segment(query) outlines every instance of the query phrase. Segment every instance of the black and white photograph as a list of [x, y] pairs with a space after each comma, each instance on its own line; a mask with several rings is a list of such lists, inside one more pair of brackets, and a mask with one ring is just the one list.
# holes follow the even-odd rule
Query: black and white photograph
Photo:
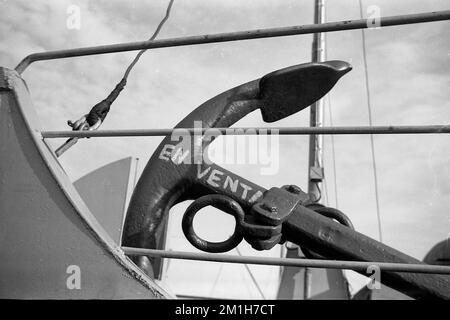
[[312, 300], [450, 300], [450, 2], [446, 0], [167, 0], [0, 0], [0, 299], [6, 301], [81, 300], [112, 301], [149, 300], [153, 307], [164, 304], [163, 319], [210, 318], [274, 319]]

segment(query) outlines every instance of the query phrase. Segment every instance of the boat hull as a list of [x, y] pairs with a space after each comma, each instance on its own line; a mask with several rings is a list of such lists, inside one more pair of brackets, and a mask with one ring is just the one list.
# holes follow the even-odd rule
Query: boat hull
[[41, 129], [25, 83], [16, 72], [5, 68], [0, 68], [0, 298], [25, 299], [129, 299], [170, 298], [171, 296], [149, 278], [127, 258], [117, 243], [112, 240], [92, 214], [72, 184], [57, 160], [40, 135]]

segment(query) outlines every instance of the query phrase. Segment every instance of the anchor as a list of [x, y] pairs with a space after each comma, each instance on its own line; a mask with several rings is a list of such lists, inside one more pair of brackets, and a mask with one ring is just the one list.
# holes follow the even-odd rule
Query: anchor
[[[131, 198], [124, 226], [122, 246], [142, 248], [156, 248], [159, 234], [171, 208], [177, 203], [187, 200], [195, 200], [183, 216], [183, 231], [190, 242], [199, 249], [210, 252], [225, 252], [235, 247], [244, 238], [257, 250], [269, 249], [286, 240], [306, 248], [312, 254], [331, 259], [421, 264], [420, 261], [353, 230], [349, 224], [338, 223], [325, 214], [327, 210], [315, 207], [309, 196], [296, 186], [291, 185], [267, 190], [211, 162], [198, 161], [194, 152], [185, 153], [188, 144], [193, 151], [200, 148], [203, 152], [215, 138], [205, 133], [188, 138], [189, 143], [183, 143], [183, 133], [165, 137], [148, 162], [138, 182]], [[289, 116], [304, 109], [325, 95], [352, 66], [340, 60], [297, 65], [270, 73], [259, 79], [246, 83], [222, 93], [202, 104], [177, 124], [176, 128], [190, 128], [199, 120], [203, 128], [222, 128], [229, 127], [251, 112], [260, 109], [264, 121], [273, 122]], [[381, 271], [381, 282], [415, 298], [450, 298], [450, 282], [440, 275], [391, 272]], [[209, 204], [235, 217], [237, 223], [234, 234], [228, 240], [218, 243], [207, 242], [196, 235], [191, 224], [196, 212]], [[156, 260], [146, 256], [132, 256], [138, 266], [151, 275]], [[228, 187], [221, 178], [242, 183], [248, 191], [245, 196]]]

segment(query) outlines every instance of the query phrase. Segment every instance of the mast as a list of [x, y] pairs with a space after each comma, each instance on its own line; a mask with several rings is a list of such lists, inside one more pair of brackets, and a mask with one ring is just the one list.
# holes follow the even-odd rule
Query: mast
[[[314, 201], [320, 202], [321, 197], [321, 187], [324, 176], [323, 161], [323, 135], [310, 135], [309, 146], [308, 180], [308, 192]], [[313, 35], [312, 52], [312, 62], [321, 62], [325, 60], [325, 33], [316, 33]], [[324, 116], [324, 99], [320, 99], [310, 107], [310, 127], [319, 127], [323, 126]], [[314, 24], [320, 24], [325, 22], [325, 0], [315, 0], [314, 19]], [[311, 282], [310, 271], [307, 267], [305, 270], [304, 289], [304, 299], [308, 299], [310, 295]]]

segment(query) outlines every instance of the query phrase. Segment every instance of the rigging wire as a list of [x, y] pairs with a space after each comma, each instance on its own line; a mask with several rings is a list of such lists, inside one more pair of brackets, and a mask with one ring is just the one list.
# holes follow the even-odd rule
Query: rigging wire
[[[380, 211], [378, 187], [377, 171], [375, 151], [373, 134], [370, 134], [370, 139], [372, 162], [373, 167], [374, 183], [375, 191], [376, 211], [378, 223], [378, 229], [379, 239], [381, 243], [382, 241], [381, 216]], [[368, 111], [369, 125], [372, 126], [372, 118], [371, 99], [369, 85], [368, 69], [367, 65], [366, 42], [365, 34], [364, 30], [361, 30], [362, 38], [363, 61], [364, 65], [365, 75], [365, 82], [367, 101]], [[361, 19], [363, 19], [363, 9], [362, 0], [359, 0], [359, 7]]]
[[[244, 264], [244, 266], [247, 270], [252, 280], [255, 285], [255, 286], [264, 300], [266, 300], [266, 298], [261, 288], [255, 278], [248, 265], [246, 264]], [[242, 255], [238, 247], [235, 247], [236, 250], [239, 256], [243, 256]]]
[[330, 203], [329, 199], [327, 183], [327, 181], [324, 177], [323, 181], [324, 191], [325, 195], [324, 200], [323, 200], [326, 206], [329, 206], [329, 201]]
[[213, 294], [218, 283], [219, 278], [221, 274], [224, 264], [220, 264], [219, 270], [216, 277], [212, 287], [210, 291], [210, 292], [209, 296], [213, 296]]
[[[334, 188], [335, 204], [335, 208], [338, 209], [339, 208], [338, 199], [337, 175], [336, 165], [335, 144], [334, 135], [330, 135], [331, 139], [331, 152], [333, 168], [333, 176]], [[326, 98], [327, 99], [328, 109], [329, 115], [330, 127], [333, 127], [333, 120], [331, 106], [331, 92], [329, 92], [324, 99]], [[328, 52], [329, 51], [325, 50], [325, 61], [329, 60], [328, 59]], [[324, 38], [325, 43], [328, 43], [328, 33], [325, 33], [325, 40]], [[327, 22], [328, 20], [328, 15], [327, 17], [328, 10], [325, 10], [325, 18]], [[328, 194], [327, 197], [328, 199]]]
[[[333, 172], [334, 195], [335, 197], [335, 207], [337, 210], [339, 206], [338, 199], [338, 195], [337, 174], [336, 163], [335, 144], [334, 135], [330, 135], [331, 139], [331, 152]], [[324, 98], [324, 109], [326, 109], [325, 102], [327, 102], [328, 108], [330, 127], [333, 127], [333, 121], [331, 99], [331, 93], [329, 92]], [[348, 280], [348, 276], [344, 270], [342, 270], [341, 274], [347, 286], [348, 293], [352, 289], [350, 281]], [[328, 43], [328, 33], [325, 33], [324, 38], [325, 43]], [[324, 53], [326, 62], [328, 59], [328, 52], [326, 49]], [[328, 10], [325, 10], [325, 21], [328, 21], [328, 15], [327, 17]], [[325, 190], [328, 202], [330, 201], [328, 195], [327, 188]], [[325, 181], [324, 180], [325, 189], [326, 187]], [[325, 115], [324, 120], [325, 122]], [[327, 206], [330, 204], [328, 203]]]
[[[331, 150], [333, 169], [334, 190], [335, 202], [335, 208], [339, 209], [338, 196], [337, 175], [336, 163], [335, 146], [334, 135], [330, 135], [331, 139]], [[328, 109], [329, 113], [330, 127], [333, 127], [333, 120], [331, 106], [331, 101], [330, 94], [327, 95]]]

